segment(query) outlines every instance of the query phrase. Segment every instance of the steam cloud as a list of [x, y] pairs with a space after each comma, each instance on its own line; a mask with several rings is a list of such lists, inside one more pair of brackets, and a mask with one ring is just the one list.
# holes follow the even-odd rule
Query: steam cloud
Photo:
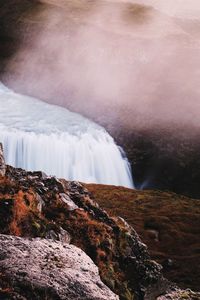
[[[7, 66], [7, 82], [17, 90], [66, 107], [95, 118], [101, 123], [109, 123], [121, 125], [132, 128], [174, 124], [200, 126], [200, 103], [199, 99], [200, 93], [199, 75], [200, 65], [200, 46], [199, 42], [200, 28], [200, 22], [195, 19], [191, 19], [191, 15], [185, 17], [183, 8], [183, 15], [178, 14], [178, 1], [173, 3], [177, 9], [174, 17], [169, 7], [161, 1], [142, 1], [138, 4], [122, 1], [55, 1], [48, 1], [34, 17], [27, 16], [27, 21], [31, 26], [24, 29], [30, 30], [29, 37], [21, 45], [20, 49]], [[154, 8], [145, 4], [156, 5]]]

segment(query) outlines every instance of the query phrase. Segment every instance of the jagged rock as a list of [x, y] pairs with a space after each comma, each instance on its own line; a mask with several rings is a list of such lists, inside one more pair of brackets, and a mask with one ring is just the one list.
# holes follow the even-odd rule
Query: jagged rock
[[137, 300], [144, 299], [145, 295], [150, 295], [157, 296], [163, 293], [166, 288], [166, 284], [162, 276], [161, 266], [151, 260], [146, 245], [143, 244], [135, 231], [123, 219], [111, 217], [103, 210], [90, 198], [88, 190], [81, 184], [77, 182], [68, 182], [65, 180], [59, 180], [54, 177], [48, 177], [38, 176], [38, 172], [28, 172], [7, 166], [6, 176], [0, 178], [0, 233], [20, 236], [23, 237], [40, 237], [50, 239], [49, 243], [59, 241], [64, 244], [70, 242], [84, 251], [93, 261], [99, 268], [100, 275], [103, 282], [124, 300]]
[[72, 211], [73, 210], [78, 209], [78, 207], [70, 198], [70, 196], [64, 193], [61, 193], [60, 196], [61, 200], [68, 205], [68, 209]]
[[[65, 180], [59, 180], [54, 177], [49, 177], [39, 176], [37, 172], [28, 172], [8, 166], [6, 168], [6, 176], [0, 178], [0, 233], [32, 238], [39, 237], [51, 239], [50, 240], [41, 242], [51, 248], [51, 245], [58, 245], [58, 250], [62, 247], [66, 249], [70, 249], [69, 242], [82, 249], [93, 261], [99, 268], [100, 275], [103, 282], [123, 300], [155, 300], [159, 296], [166, 293], [171, 290], [171, 284], [163, 278], [161, 266], [153, 261], [148, 252], [147, 246], [143, 244], [135, 230], [122, 218], [112, 217], [105, 211], [100, 208], [90, 197], [88, 190], [81, 184], [77, 182], [68, 182]], [[18, 274], [16, 285], [20, 289], [23, 285], [24, 279], [28, 274], [21, 269], [21, 261], [18, 265], [18, 273], [8, 272], [11, 269], [7, 269], [7, 283], [10, 280], [15, 283], [12, 279], [13, 274]], [[56, 277], [52, 275], [52, 285], [44, 291], [49, 294], [48, 300], [65, 299], [69, 298], [61, 298], [55, 288], [57, 281]], [[31, 271], [29, 260], [32, 257], [26, 249], [20, 254]], [[74, 286], [78, 288], [76, 292], [80, 290], [78, 285], [72, 280], [69, 293], [74, 293]], [[35, 293], [44, 293], [43, 287], [33, 285]], [[60, 256], [53, 262], [49, 263], [51, 268], [58, 268], [57, 264], [60, 260]], [[10, 247], [5, 246], [6, 250], [2, 253], [0, 260], [5, 261], [5, 251]], [[24, 247], [36, 242], [36, 240], [31, 242], [26, 240]], [[12, 299], [27, 299], [22, 293], [21, 298], [17, 296]], [[32, 289], [28, 298], [30, 300], [33, 295], [36, 299]], [[4, 283], [0, 282], [0, 288], [4, 290]], [[83, 263], [82, 271], [86, 271]], [[44, 266], [44, 270], [46, 270], [48, 263]], [[93, 297], [86, 298], [89, 299], [94, 299], [95, 293]], [[26, 283], [29, 291], [30, 286]], [[81, 298], [74, 299], [86, 299], [81, 296]], [[23, 241], [19, 239], [19, 244]], [[113, 299], [109, 297], [106, 299]]]
[[6, 168], [5, 161], [3, 153], [3, 147], [1, 143], [0, 144], [0, 176], [4, 176], [6, 171]]
[[4, 280], [4, 284], [8, 287], [0, 290], [0, 299], [22, 299], [26, 300], [37, 299], [68, 300], [72, 299], [81, 300], [117, 300], [120, 298], [106, 287], [100, 279], [98, 268], [84, 252], [78, 248], [72, 245], [63, 245], [58, 242], [54, 242], [43, 239], [27, 239], [10, 236], [0, 235], [0, 272], [3, 272], [3, 278], [0, 273], [0, 282]]

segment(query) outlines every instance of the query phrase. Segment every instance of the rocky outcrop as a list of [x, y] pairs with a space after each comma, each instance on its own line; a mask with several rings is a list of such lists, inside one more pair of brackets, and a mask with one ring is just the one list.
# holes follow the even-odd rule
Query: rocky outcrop
[[37, 237], [50, 239], [56, 241], [70, 242], [84, 251], [93, 261], [99, 268], [100, 275], [103, 282], [123, 300], [138, 300], [142, 299], [148, 295], [148, 300], [153, 299], [164, 291], [168, 283], [163, 279], [160, 265], [151, 260], [146, 245], [144, 245], [135, 231], [123, 219], [115, 217], [111, 217], [96, 204], [89, 196], [87, 189], [81, 184], [77, 182], [68, 182], [64, 180], [59, 180], [54, 177], [48, 177], [41, 172], [28, 172], [7, 166], [6, 172], [6, 176], [0, 178], [0, 233], [10, 235], [14, 235], [22, 237], [33, 238]]
[[[7, 166], [5, 176], [0, 176], [0, 285], [1, 299], [34, 299], [43, 300], [44, 298], [52, 300], [61, 299], [108, 299], [118, 299], [117, 294], [121, 300], [152, 300], [171, 291], [173, 285], [163, 278], [160, 265], [152, 260], [145, 245], [132, 227], [127, 224], [125, 220], [119, 217], [112, 217], [105, 211], [101, 209], [95, 201], [91, 199], [90, 194], [83, 184], [77, 183], [46, 176], [43, 172], [28, 172]], [[97, 269], [93, 263], [97, 265], [102, 282], [99, 278]]]
[[4, 176], [6, 171], [5, 159], [4, 158], [3, 151], [3, 147], [1, 143], [0, 146], [0, 176]]
[[21, 299], [25, 300], [38, 299], [50, 299], [55, 300], [59, 299], [94, 300], [118, 300], [119, 298], [104, 285], [100, 279], [98, 268], [84, 252], [75, 246], [43, 239], [26, 239], [12, 236], [0, 235], [0, 269], [4, 271], [0, 275], [0, 281], [1, 285], [0, 294], [0, 299]]

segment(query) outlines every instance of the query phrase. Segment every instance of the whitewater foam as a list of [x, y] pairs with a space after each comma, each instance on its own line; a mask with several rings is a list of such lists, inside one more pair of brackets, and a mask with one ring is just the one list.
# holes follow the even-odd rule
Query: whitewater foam
[[38, 170], [42, 170], [49, 175], [53, 175], [70, 180], [76, 180], [86, 182], [119, 185], [133, 188], [133, 183], [129, 163], [124, 157], [111, 136], [107, 133], [105, 129], [84, 117], [61, 107], [55, 105], [51, 105], [37, 99], [15, 93], [0, 83], [0, 140], [3, 144], [7, 164], [33, 171]]

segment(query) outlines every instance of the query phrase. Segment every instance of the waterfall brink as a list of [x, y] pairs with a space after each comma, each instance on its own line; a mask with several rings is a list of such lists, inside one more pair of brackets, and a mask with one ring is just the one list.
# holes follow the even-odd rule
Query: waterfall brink
[[65, 178], [68, 180], [75, 180], [85, 182], [118, 185], [133, 188], [133, 183], [129, 163], [122, 155], [119, 148], [114, 142], [113, 138], [100, 126], [78, 114], [73, 113], [68, 110], [55, 105], [51, 105], [36, 99], [30, 97], [17, 94], [10, 90], [0, 83], [0, 140], [3, 144], [5, 155], [6, 163], [10, 165], [32, 171], [41, 170], [45, 172], [49, 175], [54, 175], [60, 178]]

